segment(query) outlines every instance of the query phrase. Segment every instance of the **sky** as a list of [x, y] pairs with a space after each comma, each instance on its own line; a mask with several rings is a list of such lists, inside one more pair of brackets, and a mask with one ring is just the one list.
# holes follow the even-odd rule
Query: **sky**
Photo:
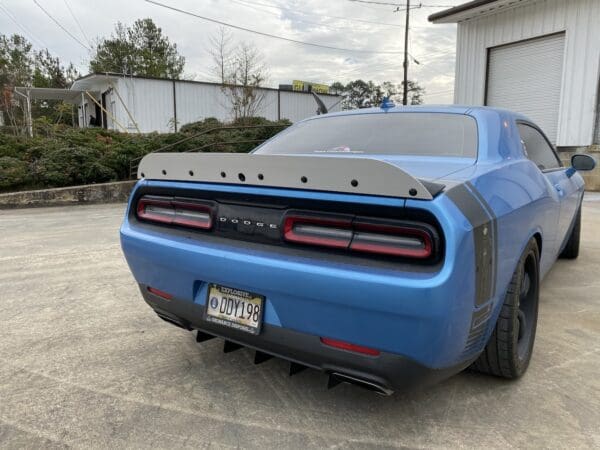
[[[295, 40], [345, 49], [341, 50], [327, 49], [285, 41], [230, 28], [234, 41], [254, 44], [261, 51], [269, 73], [267, 84], [274, 87], [281, 83], [289, 84], [293, 79], [329, 84], [335, 81], [347, 82], [359, 78], [364, 80], [401, 82], [404, 38], [404, 0], [398, 0], [399, 10], [396, 6], [344, 0], [155, 0], [161, 3], [229, 24]], [[0, 0], [0, 32], [6, 34], [19, 33], [29, 39], [36, 48], [47, 48], [63, 62], [72, 62], [83, 74], [87, 73], [91, 47], [102, 37], [112, 33], [117, 22], [132, 24], [136, 19], [150, 17], [177, 46], [179, 51], [186, 59], [184, 77], [201, 81], [215, 81], [208, 39], [218, 33], [220, 25], [174, 11], [140, 0]], [[409, 66], [409, 77], [426, 89], [425, 102], [436, 104], [452, 103], [453, 96], [456, 24], [430, 24], [427, 19], [430, 14], [464, 2], [464, 0], [412, 0], [412, 6], [421, 3], [424, 7], [411, 9], [410, 22], [409, 53], [412, 57]], [[56, 20], [58, 25], [44, 13], [42, 7]], [[395, 0], [380, 0], [380, 3], [396, 3]]]

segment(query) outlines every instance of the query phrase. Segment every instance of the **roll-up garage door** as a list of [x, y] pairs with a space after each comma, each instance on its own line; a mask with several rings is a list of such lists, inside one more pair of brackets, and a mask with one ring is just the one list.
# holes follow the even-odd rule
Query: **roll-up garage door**
[[552, 142], [556, 144], [562, 78], [565, 34], [561, 33], [516, 43], [490, 48], [488, 54], [488, 67], [486, 101], [487, 105], [509, 109], [526, 115], [542, 128]]

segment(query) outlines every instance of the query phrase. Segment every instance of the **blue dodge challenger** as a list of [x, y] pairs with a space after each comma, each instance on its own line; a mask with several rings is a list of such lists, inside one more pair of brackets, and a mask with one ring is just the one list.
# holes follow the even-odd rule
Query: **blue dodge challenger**
[[574, 155], [571, 167], [564, 167], [544, 133], [526, 117], [503, 110], [479, 107], [394, 107], [385, 102], [384, 107], [321, 115], [295, 124], [258, 147], [251, 154], [153, 153], [143, 158], [121, 230], [121, 247], [146, 302], [161, 318], [187, 330], [197, 330], [197, 342], [223, 337], [225, 353], [243, 347], [254, 348], [256, 364], [275, 356], [291, 361], [290, 374], [311, 367], [327, 372], [330, 386], [347, 381], [383, 394], [439, 381], [467, 368], [510, 379], [519, 377], [527, 370], [535, 338], [540, 282], [558, 257], [575, 258], [578, 254], [584, 182], [577, 170], [592, 170], [596, 162], [588, 155]]

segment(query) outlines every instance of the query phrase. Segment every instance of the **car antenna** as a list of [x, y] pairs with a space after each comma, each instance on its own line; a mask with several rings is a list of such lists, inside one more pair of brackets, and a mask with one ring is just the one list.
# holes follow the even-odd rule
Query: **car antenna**
[[323, 101], [315, 92], [311, 90], [311, 94], [312, 94], [318, 106], [317, 112], [316, 110], [317, 115], [326, 114], [328, 113], [328, 109]]

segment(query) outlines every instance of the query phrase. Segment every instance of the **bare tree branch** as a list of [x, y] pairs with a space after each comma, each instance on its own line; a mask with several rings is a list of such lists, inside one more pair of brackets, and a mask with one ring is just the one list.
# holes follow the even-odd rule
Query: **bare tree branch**
[[242, 43], [234, 46], [231, 35], [226, 29], [221, 28], [218, 34], [210, 39], [211, 47], [210, 51], [214, 64], [213, 71], [221, 83], [221, 90], [225, 94], [228, 103], [227, 107], [230, 111], [233, 120], [238, 120], [256, 116], [260, 112], [265, 94], [261, 88], [268, 77], [268, 72], [262, 56], [258, 49], [252, 45], [246, 43]]

